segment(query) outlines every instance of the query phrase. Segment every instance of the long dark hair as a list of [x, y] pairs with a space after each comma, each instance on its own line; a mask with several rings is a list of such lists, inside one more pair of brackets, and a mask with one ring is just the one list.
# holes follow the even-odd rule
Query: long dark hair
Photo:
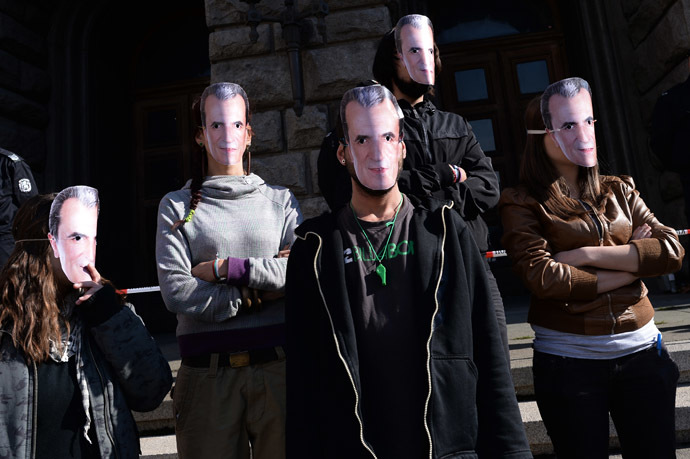
[[197, 144], [196, 137], [202, 130], [202, 122], [200, 106], [201, 102], [200, 97], [195, 99], [191, 107], [191, 119], [193, 120], [195, 128], [192, 146], [191, 162], [192, 178], [190, 186], [191, 197], [190, 202], [189, 211], [185, 218], [179, 220], [174, 223], [171, 228], [173, 231], [187, 222], [192, 220], [194, 214], [202, 198], [201, 193], [201, 188], [207, 169], [207, 158], [205, 149], [202, 144]]
[[0, 323], [3, 328], [10, 330], [14, 346], [25, 354], [27, 359], [37, 362], [48, 360], [50, 352], [50, 338], [61, 347], [61, 327], [69, 333], [69, 323], [61, 319], [59, 301], [59, 286], [51, 264], [52, 251], [47, 235], [49, 231], [49, 215], [51, 206], [56, 194], [33, 196], [20, 207], [15, 217], [12, 230], [15, 241], [15, 247], [0, 275]]
[[[203, 110], [206, 98], [212, 94], [220, 100], [226, 100], [238, 96], [242, 97], [245, 103], [245, 119], [248, 131], [253, 135], [250, 124], [251, 114], [248, 97], [242, 87], [234, 83], [220, 82], [207, 87], [198, 99], [194, 101], [191, 108], [191, 118], [195, 124], [194, 139], [192, 147], [192, 181], [190, 185], [190, 210], [184, 218], [177, 221], [170, 227], [173, 231], [192, 220], [197, 208], [202, 199], [201, 190], [203, 181], [208, 167], [207, 154], [203, 144], [198, 144], [195, 137], [204, 130], [205, 123], [205, 111]], [[248, 176], [251, 172], [251, 154], [248, 147], [246, 151], [247, 165], [245, 172]]]
[[[564, 178], [560, 175], [548, 156], [544, 144], [544, 134], [527, 134], [527, 138], [520, 167], [520, 182], [535, 199], [549, 209], [552, 213], [560, 218], [569, 219], [586, 212], [582, 205], [575, 199], [570, 198], [568, 187]], [[599, 176], [598, 164], [593, 167], [586, 167], [578, 166], [578, 183], [581, 199], [600, 211], [602, 211], [610, 191], [610, 186], [607, 180]], [[529, 102], [525, 114], [525, 125], [528, 130], [545, 130], [540, 107], [540, 97], [536, 97]]]

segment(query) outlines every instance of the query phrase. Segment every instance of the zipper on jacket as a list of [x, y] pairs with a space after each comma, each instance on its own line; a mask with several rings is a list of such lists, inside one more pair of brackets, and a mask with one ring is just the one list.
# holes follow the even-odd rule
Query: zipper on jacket
[[579, 199], [578, 200], [582, 206], [587, 212], [589, 216], [593, 221], [599, 237], [599, 246], [603, 246], [603, 233], [604, 229], [603, 224], [598, 214], [590, 205]]
[[349, 367], [341, 352], [332, 317], [328, 308], [326, 302], [320, 282], [317, 266], [318, 257], [322, 247], [322, 239], [320, 235], [313, 232], [305, 233], [303, 240], [310, 234], [312, 234], [318, 238], [319, 244], [314, 256], [314, 262], [313, 267], [316, 280], [326, 313], [330, 323], [333, 337], [338, 355], [345, 368], [347, 374], [353, 389], [355, 397], [355, 403], [354, 412], [360, 427], [360, 440], [362, 444], [372, 456], [373, 458], [377, 458], [376, 454], [366, 442], [363, 433], [363, 422], [359, 414], [359, 407], [360, 397], [353, 377]]
[[431, 163], [432, 161], [431, 152], [429, 146], [428, 134], [427, 133], [426, 124], [423, 117], [419, 115], [415, 107], [412, 107], [411, 110], [414, 115], [415, 119], [419, 120], [420, 124], [421, 124], [423, 153], [425, 153], [424, 157], [427, 163]]
[[452, 203], [449, 205], [443, 205], [441, 213], [442, 225], [443, 229], [442, 236], [440, 254], [441, 254], [440, 267], [438, 278], [434, 292], [434, 300], [435, 308], [431, 318], [429, 337], [426, 344], [427, 358], [426, 366], [427, 370], [428, 394], [425, 402], [424, 413], [424, 426], [428, 437], [429, 445], [429, 458], [433, 459], [433, 442], [429, 427], [427, 423], [429, 402], [432, 395], [432, 382], [430, 366], [431, 356], [430, 346], [434, 331], [434, 321], [439, 309], [438, 298], [438, 292], [443, 274], [445, 262], [445, 243], [447, 230], [445, 209], [451, 210]]
[[35, 459], [36, 455], [37, 441], [37, 395], [38, 387], [37, 367], [35, 362], [31, 361], [33, 372], [34, 380], [33, 389], [34, 395], [32, 403], [32, 428], [31, 451], [31, 457]]
[[603, 236], [604, 228], [603, 223], [600, 218], [598, 213], [594, 210], [592, 210], [594, 217], [597, 220], [598, 224], [597, 226], [595, 222], [595, 224], [599, 233], [599, 245], [603, 247]]
[[607, 293], [608, 308], [610, 317], [612, 321], [612, 323], [611, 334], [615, 334], [616, 319], [612, 309], [612, 302], [610, 293]]
[[[95, 368], [99, 376], [104, 395], [105, 423], [106, 432], [111, 442], [113, 451], [116, 458], [119, 457], [116, 443], [113, 438], [112, 429], [110, 425], [110, 416], [108, 403], [108, 399], [106, 396], [107, 390], [107, 386], [104, 381], [104, 378], [99, 368], [88, 339], [85, 335], [82, 339], [83, 339], [88, 349]], [[95, 430], [95, 417], [94, 415], [93, 423], [93, 427]]]

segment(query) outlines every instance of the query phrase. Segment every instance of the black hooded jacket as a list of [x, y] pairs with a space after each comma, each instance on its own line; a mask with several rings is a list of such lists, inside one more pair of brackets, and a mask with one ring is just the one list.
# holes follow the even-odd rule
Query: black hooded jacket
[[[413, 107], [403, 99], [397, 101], [404, 114], [403, 137], [407, 151], [398, 183], [401, 192], [418, 197], [432, 196], [438, 199], [453, 201], [455, 210], [460, 214], [469, 227], [480, 251], [488, 251], [488, 228], [481, 214], [497, 205], [500, 195], [498, 179], [489, 158], [483, 152], [469, 123], [461, 116], [454, 113], [438, 110], [430, 100], [424, 100]], [[348, 172], [337, 160], [336, 153], [338, 146], [337, 136], [334, 130], [324, 138], [318, 160], [318, 175], [319, 187], [330, 208], [335, 211], [351, 199], [351, 184]], [[453, 183], [453, 176], [449, 164], [458, 165], [465, 170], [468, 179], [463, 182]]]
[[[405, 279], [419, 287], [418, 296], [423, 319], [419, 324], [426, 351], [424, 367], [429, 384], [424, 423], [433, 458], [480, 457], [531, 458], [492, 304], [483, 260], [465, 225], [449, 203], [431, 210], [416, 204], [410, 225], [410, 239], [415, 239], [416, 279]], [[377, 457], [366, 437], [366, 428], [359, 402], [361, 390], [357, 341], [346, 284], [342, 235], [333, 212], [304, 222], [296, 231], [297, 238], [291, 250], [287, 273], [286, 316], [290, 357], [287, 369], [287, 393], [288, 399], [287, 444], [288, 457], [359, 458]]]

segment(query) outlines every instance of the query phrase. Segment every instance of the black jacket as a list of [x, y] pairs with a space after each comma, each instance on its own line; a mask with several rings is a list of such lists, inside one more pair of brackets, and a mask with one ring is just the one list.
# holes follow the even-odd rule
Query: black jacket
[[21, 157], [9, 151], [0, 148], [0, 269], [5, 264], [14, 247], [14, 240], [12, 236], [12, 224], [16, 213], [21, 204], [38, 193], [34, 178], [28, 165]]
[[[419, 286], [420, 306], [426, 319], [420, 322], [426, 342], [427, 356], [426, 372], [430, 383], [425, 423], [434, 458], [479, 457], [531, 458], [492, 305], [483, 261], [465, 225], [449, 204], [430, 211], [416, 205], [410, 227], [410, 238], [415, 241], [418, 278], [407, 280]], [[304, 222], [296, 231], [297, 237], [290, 254], [287, 273], [286, 316], [290, 354], [287, 369], [287, 394], [288, 398], [287, 439], [288, 457], [346, 458], [351, 459], [376, 457], [365, 437], [359, 398], [361, 388], [359, 376], [357, 343], [345, 279], [342, 236], [332, 212]]]
[[[120, 305], [118, 296], [111, 286], [105, 286], [85, 303], [79, 305], [76, 311], [83, 316], [82, 362], [90, 396], [92, 425], [101, 458], [139, 458], [140, 451], [138, 430], [130, 410], [151, 411], [159, 406], [172, 385], [171, 369], [156, 343], [130, 305]], [[4, 426], [0, 431], [0, 456], [25, 459], [33, 458], [36, 452], [35, 435], [38, 391], [50, 391], [51, 387], [38, 387], [36, 363], [27, 360], [14, 346], [9, 332], [0, 329], [0, 401], [0, 417]]]
[[[438, 110], [431, 101], [425, 100], [413, 107], [404, 100], [397, 100], [404, 114], [403, 137], [407, 151], [398, 185], [401, 191], [421, 198], [428, 195], [444, 200], [452, 200], [455, 209], [467, 223], [481, 252], [488, 250], [488, 228], [481, 215], [496, 205], [500, 196], [498, 179], [489, 158], [485, 156], [468, 122], [461, 115]], [[330, 208], [336, 210], [351, 199], [351, 184], [349, 174], [336, 158], [338, 143], [337, 135], [334, 130], [324, 138], [318, 160], [318, 177], [319, 187]], [[453, 175], [448, 164], [454, 164], [463, 168], [469, 176], [465, 182], [453, 183]]]

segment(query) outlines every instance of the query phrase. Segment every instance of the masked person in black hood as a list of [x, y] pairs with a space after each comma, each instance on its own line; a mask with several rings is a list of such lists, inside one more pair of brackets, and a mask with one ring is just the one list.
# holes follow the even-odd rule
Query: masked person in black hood
[[443, 458], [454, 457], [531, 458], [491, 301], [486, 269], [466, 224], [454, 210], [450, 201], [404, 194], [397, 186], [407, 149], [401, 138], [403, 115], [393, 94], [380, 84], [348, 90], [341, 101], [342, 143], [337, 152], [338, 162], [351, 178], [352, 196], [349, 205], [305, 222], [296, 229], [296, 240], [288, 261], [286, 321], [291, 358], [287, 378], [288, 407], [287, 434], [288, 457], [329, 458]]
[[[436, 76], [441, 70], [441, 61], [433, 35], [433, 25], [426, 16], [413, 14], [401, 18], [395, 27], [384, 36], [379, 44], [372, 68], [374, 78], [394, 94], [403, 113], [403, 138], [407, 151], [398, 184], [402, 192], [420, 197], [427, 196], [453, 200], [453, 207], [467, 224], [480, 252], [489, 250], [489, 231], [482, 215], [498, 203], [499, 195], [498, 179], [489, 159], [484, 153], [469, 123], [461, 116], [454, 113], [438, 110], [429, 98], [432, 94]], [[348, 175], [338, 163], [336, 156], [339, 136], [336, 129], [323, 140], [318, 162], [319, 186], [331, 209], [335, 210], [348, 202], [352, 193]], [[506, 356], [509, 361], [508, 340], [503, 302], [495, 279], [486, 261], [485, 266], [491, 287], [492, 299]]]

